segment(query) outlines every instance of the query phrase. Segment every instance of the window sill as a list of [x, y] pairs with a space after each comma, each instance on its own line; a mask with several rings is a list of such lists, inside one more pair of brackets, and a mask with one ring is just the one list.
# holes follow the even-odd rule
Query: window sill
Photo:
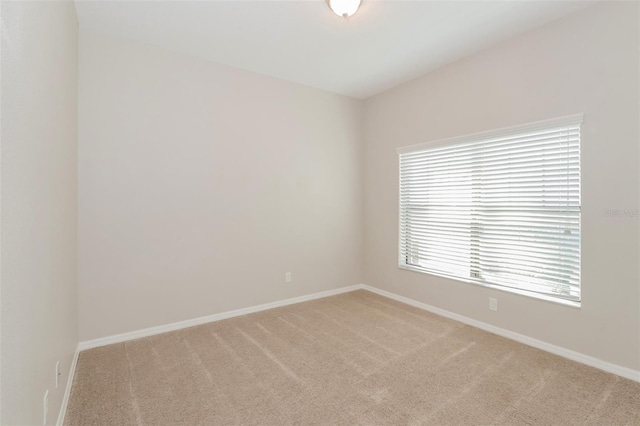
[[454, 276], [444, 274], [440, 274], [422, 269], [399, 264], [397, 268], [408, 271], [445, 278], [478, 286], [506, 292], [554, 303], [574, 308], [581, 309], [581, 301], [574, 301], [552, 297], [547, 295], [524, 290], [496, 285], [470, 279], [466, 279]]

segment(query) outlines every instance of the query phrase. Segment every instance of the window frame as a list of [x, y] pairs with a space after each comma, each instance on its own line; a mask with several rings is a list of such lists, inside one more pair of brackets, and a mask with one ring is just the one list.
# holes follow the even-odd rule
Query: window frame
[[[544, 130], [559, 127], [576, 125], [581, 126], [585, 115], [581, 113], [533, 122], [449, 138], [397, 148], [398, 164], [398, 268], [409, 271], [452, 279], [458, 281], [522, 295], [533, 298], [549, 301], [567, 306], [580, 308], [583, 299], [582, 278], [582, 216], [582, 172], [580, 166], [579, 173], [579, 209], [578, 216], [580, 235], [578, 246], [579, 253], [578, 263], [580, 297], [577, 301], [534, 291], [492, 283], [485, 280], [478, 269], [473, 266], [478, 260], [474, 255], [473, 248], [470, 248], [468, 277], [434, 271], [415, 264], [410, 265], [410, 255], [408, 247], [403, 247], [402, 239], [403, 211], [401, 186], [402, 178], [401, 155], [407, 153], [411, 153], [462, 144], [486, 141], [496, 138], [511, 136], [532, 131]], [[481, 232], [470, 224], [468, 232]], [[582, 147], [582, 132], [579, 141], [579, 147]], [[581, 153], [577, 160], [579, 165], [581, 162]], [[469, 215], [473, 216], [473, 209]]]

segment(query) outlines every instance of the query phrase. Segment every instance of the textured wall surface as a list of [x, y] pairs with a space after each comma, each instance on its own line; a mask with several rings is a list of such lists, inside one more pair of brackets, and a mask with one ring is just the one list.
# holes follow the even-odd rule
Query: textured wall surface
[[[87, 340], [355, 284], [362, 281], [361, 102], [340, 96], [160, 49], [82, 30], [80, 37], [79, 130], [79, 280], [80, 340]], [[293, 283], [284, 283], [285, 272], [293, 272]]]
[[[639, 224], [637, 215], [607, 216], [607, 210], [637, 210], [639, 206], [639, 35], [638, 2], [611, 2], [596, 5], [367, 100], [365, 106], [365, 283], [459, 314], [595, 357], [628, 368], [640, 370]], [[582, 170], [582, 307], [578, 309], [444, 278], [398, 269], [398, 170], [396, 148], [400, 147], [566, 115], [584, 112], [581, 154]], [[500, 299], [498, 313], [488, 311], [488, 296]]]
[[[2, 2], [1, 167], [2, 235], [1, 239], [2, 301], [1, 311], [2, 357], [1, 376], [2, 424], [43, 424], [43, 395], [49, 389], [48, 425], [55, 423], [62, 400], [72, 359], [78, 340], [76, 277], [77, 227], [77, 21], [73, 2], [17, 2]], [[55, 365], [58, 360], [61, 366], [60, 386], [55, 389]]]

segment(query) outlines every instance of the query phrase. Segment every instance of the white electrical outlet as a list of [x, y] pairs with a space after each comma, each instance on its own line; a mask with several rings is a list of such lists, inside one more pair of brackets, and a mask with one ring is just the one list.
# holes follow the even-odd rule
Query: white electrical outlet
[[57, 361], [55, 369], [55, 384], [56, 390], [59, 386], [59, 379], [61, 374], [60, 371], [60, 363], [61, 362]]
[[48, 402], [48, 390], [46, 390], [43, 400], [43, 425], [46, 425], [47, 423]]
[[292, 273], [290, 272], [286, 272], [285, 275], [285, 282], [287, 283], [291, 283], [292, 281]]
[[498, 302], [496, 298], [489, 298], [489, 309], [492, 311], [498, 311]]

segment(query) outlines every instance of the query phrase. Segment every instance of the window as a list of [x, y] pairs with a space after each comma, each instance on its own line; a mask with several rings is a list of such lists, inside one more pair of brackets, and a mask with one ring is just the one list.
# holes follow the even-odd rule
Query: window
[[580, 300], [580, 129], [582, 114], [485, 133], [399, 149], [400, 182], [399, 243], [399, 267], [440, 275], [538, 297], [578, 304]]

